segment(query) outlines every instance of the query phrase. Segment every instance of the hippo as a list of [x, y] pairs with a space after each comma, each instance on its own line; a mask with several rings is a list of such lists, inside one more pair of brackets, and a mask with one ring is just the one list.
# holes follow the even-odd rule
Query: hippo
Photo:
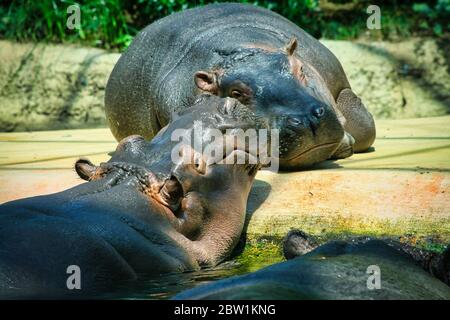
[[350, 156], [355, 152], [364, 152], [373, 144], [376, 132], [373, 118], [359, 98], [352, 90], [340, 62], [326, 47], [293, 23], [276, 13], [251, 5], [232, 3], [221, 3], [187, 10], [170, 15], [147, 26], [136, 36], [125, 53], [121, 55], [108, 80], [105, 95], [105, 110], [108, 125], [117, 140], [132, 134], [138, 134], [150, 140], [170, 119], [171, 112], [185, 109], [196, 96], [205, 92], [222, 97], [234, 97], [257, 114], [267, 119], [271, 128], [280, 130], [280, 167], [287, 170], [301, 168], [331, 158], [337, 159]]
[[[239, 240], [244, 224], [247, 198], [260, 163], [247, 161], [253, 156], [246, 148], [235, 148], [224, 154], [219, 161], [213, 161], [189, 144], [181, 144], [178, 152], [199, 160], [190, 162], [183, 156], [179, 162], [172, 162], [171, 152], [180, 142], [172, 141], [172, 134], [182, 127], [190, 133], [199, 120], [205, 128], [202, 135], [192, 134], [193, 143], [206, 139], [208, 128], [224, 131], [224, 139], [240, 127], [263, 128], [266, 124], [235, 99], [206, 95], [198, 98], [191, 107], [174, 116], [172, 121], [150, 142], [136, 135], [122, 139], [109, 161], [96, 166], [86, 159], [79, 159], [75, 165], [76, 172], [86, 182], [62, 192], [8, 202], [0, 206], [0, 297], [58, 297], [89, 294], [106, 290], [121, 280], [131, 281], [143, 274], [150, 276], [171, 272], [182, 272], [215, 265], [227, 258]], [[70, 268], [78, 268], [81, 272], [81, 290], [68, 290], [66, 282]], [[248, 159], [243, 163], [223, 161], [243, 153]], [[203, 145], [203, 149], [222, 142], [218, 139]]]
[[359, 238], [348, 240], [331, 241], [319, 246], [311, 242], [301, 231], [290, 232], [284, 242], [284, 253], [290, 260], [273, 265], [249, 274], [221, 280], [184, 291], [176, 295], [173, 299], [225, 299], [229, 300], [250, 299], [302, 300], [307, 299], [440, 299], [450, 300], [450, 261], [450, 248], [440, 254], [425, 251], [388, 239]]

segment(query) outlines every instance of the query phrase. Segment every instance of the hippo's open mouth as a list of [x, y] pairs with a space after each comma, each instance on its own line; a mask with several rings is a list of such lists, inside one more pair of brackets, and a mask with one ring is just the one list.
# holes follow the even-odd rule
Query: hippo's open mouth
[[330, 143], [326, 143], [317, 145], [306, 150], [288, 159], [283, 159], [286, 161], [290, 161], [297, 160], [311, 153], [312, 152], [322, 149], [330, 148], [333, 147], [337, 147], [339, 144], [339, 142], [332, 142]]

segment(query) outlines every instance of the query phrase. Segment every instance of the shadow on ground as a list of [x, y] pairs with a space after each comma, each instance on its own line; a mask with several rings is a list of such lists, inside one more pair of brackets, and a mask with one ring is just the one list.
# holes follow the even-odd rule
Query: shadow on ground
[[234, 258], [242, 253], [245, 247], [247, 239], [247, 232], [248, 226], [254, 213], [264, 202], [268, 197], [270, 193], [272, 188], [270, 184], [264, 181], [256, 179], [253, 185], [247, 202], [247, 206], [246, 217], [244, 227], [239, 242], [235, 248], [230, 259]]

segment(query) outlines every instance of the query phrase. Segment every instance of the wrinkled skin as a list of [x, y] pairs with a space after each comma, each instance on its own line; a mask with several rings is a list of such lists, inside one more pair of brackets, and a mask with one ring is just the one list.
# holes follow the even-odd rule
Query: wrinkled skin
[[223, 97], [233, 97], [267, 120], [270, 126], [281, 130], [280, 163], [283, 169], [295, 169], [331, 158], [343, 158], [368, 149], [375, 139], [375, 126], [371, 115], [353, 92], [338, 60], [328, 49], [301, 29], [276, 13], [250, 5], [236, 4], [214, 4], [173, 14], [148, 26], [137, 35], [128, 49], [120, 58], [109, 78], [106, 90], [105, 105], [108, 124], [117, 140], [131, 134], [139, 134], [150, 140], [169, 120], [171, 112], [185, 108], [199, 93], [206, 92]]
[[[191, 152], [193, 157], [201, 160], [191, 164], [182, 159], [174, 164], [171, 160], [171, 151], [177, 142], [171, 142], [171, 134], [175, 129], [184, 128], [191, 131], [195, 120], [202, 120], [204, 128], [218, 128], [222, 130], [233, 128], [265, 126], [233, 98], [222, 99], [212, 95], [198, 99], [193, 108], [176, 117], [151, 143], [146, 141], [140, 136], [131, 136], [121, 141], [110, 160], [97, 167], [84, 158], [77, 161], [75, 168], [80, 177], [90, 181], [59, 193], [13, 201], [0, 206], [0, 297], [61, 297], [65, 295], [86, 295], [105, 289], [121, 280], [136, 279], [139, 274], [154, 275], [169, 272], [178, 272], [197, 269], [203, 266], [213, 266], [227, 257], [235, 246], [242, 231], [248, 194], [259, 164], [225, 164], [200, 156], [200, 152]], [[67, 290], [66, 283], [68, 275], [65, 270], [71, 265], [78, 265], [81, 270], [81, 290]], [[222, 157], [226, 159], [240, 153], [250, 156], [244, 149], [233, 149]], [[182, 153], [192, 151], [193, 147], [186, 143], [181, 149]], [[193, 138], [208, 141], [205, 133]], [[220, 143], [218, 139], [204, 146]]]
[[[450, 249], [440, 255], [410, 247], [391, 240], [355, 239], [351, 241], [332, 241], [320, 246], [310, 242], [303, 232], [291, 232], [284, 242], [284, 251], [291, 260], [273, 265], [247, 275], [226, 279], [185, 291], [174, 297], [176, 299], [226, 299], [230, 300], [245, 299], [380, 299], [450, 299], [450, 288], [437, 277], [449, 284], [450, 274]], [[369, 290], [368, 283], [375, 284], [369, 277], [374, 275], [369, 266], [379, 266], [381, 288]]]

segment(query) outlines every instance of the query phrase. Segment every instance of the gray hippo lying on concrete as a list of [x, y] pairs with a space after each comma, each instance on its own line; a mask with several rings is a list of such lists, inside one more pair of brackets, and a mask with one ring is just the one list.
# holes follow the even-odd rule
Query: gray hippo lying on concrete
[[148, 26], [137, 35], [128, 49], [121, 57], [112, 71], [106, 88], [105, 103], [107, 122], [117, 140], [132, 134], [139, 134], [150, 140], [168, 122], [172, 111], [185, 108], [198, 93], [206, 92], [223, 97], [234, 97], [255, 112], [268, 120], [271, 128], [280, 128], [280, 166], [285, 169], [294, 169], [331, 158], [343, 158], [368, 149], [375, 139], [375, 126], [372, 116], [352, 90], [339, 61], [325, 46], [294, 24], [276, 13], [250, 5], [226, 3], [210, 5], [170, 15]]
[[[193, 144], [203, 139], [203, 149], [222, 142], [217, 139], [206, 144], [208, 128], [218, 129], [232, 135], [234, 128], [250, 127], [257, 128], [264, 126], [249, 110], [234, 99], [211, 96], [202, 96], [195, 102], [193, 107], [180, 114], [149, 143], [139, 136], [131, 136], [121, 141], [111, 159], [106, 163], [95, 166], [87, 160], [79, 160], [76, 164], [76, 172], [88, 182], [59, 193], [13, 201], [0, 206], [0, 297], [60, 297], [66, 294], [89, 294], [122, 280], [138, 278], [138, 274], [155, 275], [170, 272], [180, 272], [217, 264], [229, 255], [238, 241], [244, 225], [247, 199], [252, 183], [260, 164], [211, 161], [188, 144], [181, 145], [179, 153], [190, 152], [189, 157], [199, 160], [191, 163], [183, 159], [173, 164], [171, 156], [175, 144], [170, 137], [175, 129], [186, 128], [190, 134], [198, 119], [202, 122], [204, 135], [192, 134]], [[81, 270], [81, 290], [68, 290], [66, 285], [70, 265]], [[245, 148], [226, 151], [220, 159], [227, 161], [237, 155], [252, 157]]]
[[309, 242], [303, 233], [291, 232], [284, 243], [285, 255], [294, 259], [267, 267], [256, 272], [218, 281], [188, 290], [176, 295], [173, 299], [317, 299], [450, 299], [450, 288], [437, 277], [450, 285], [450, 247], [441, 255], [428, 252], [392, 241], [363, 239], [348, 241], [333, 241], [317, 247]]

